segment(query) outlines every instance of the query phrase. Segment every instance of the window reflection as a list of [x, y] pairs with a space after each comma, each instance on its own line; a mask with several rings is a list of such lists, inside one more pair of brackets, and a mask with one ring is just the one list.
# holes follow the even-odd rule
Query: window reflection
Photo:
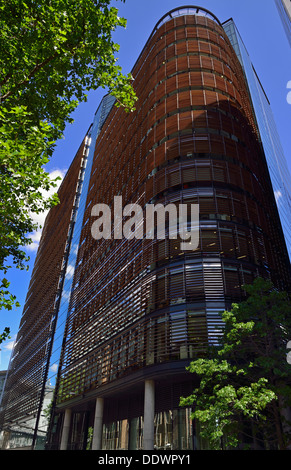
[[[191, 408], [177, 409], [162, 411], [155, 414], [154, 423], [154, 450], [189, 450], [193, 449], [193, 441], [194, 437], [193, 428], [193, 422], [191, 418]], [[104, 424], [103, 427], [102, 450], [106, 450], [143, 450], [143, 417], [139, 416], [131, 419], [126, 419]]]

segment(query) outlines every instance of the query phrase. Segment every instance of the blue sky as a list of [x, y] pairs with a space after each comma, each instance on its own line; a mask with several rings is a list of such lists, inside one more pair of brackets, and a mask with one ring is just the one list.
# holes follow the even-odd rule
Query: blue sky
[[[232, 17], [236, 23], [263, 86], [270, 101], [287, 162], [291, 173], [291, 105], [287, 103], [287, 84], [291, 79], [291, 52], [274, 0], [200, 0], [196, 5], [206, 8], [215, 14], [222, 22]], [[125, 74], [130, 72], [142, 49], [155, 25], [163, 15], [172, 9], [189, 4], [184, 0], [126, 0], [125, 4], [118, 0], [111, 3], [119, 9], [119, 15], [127, 19], [127, 29], [118, 29], [114, 34], [114, 40], [120, 45], [119, 62]], [[106, 91], [101, 89], [94, 92], [89, 93], [87, 103], [80, 104], [74, 115], [75, 122], [66, 129], [65, 138], [58, 143], [53, 157], [47, 168], [50, 172], [64, 173], [69, 166], [92, 120], [100, 100]], [[22, 306], [9, 312], [0, 312], [0, 332], [8, 325], [11, 330], [11, 339], [1, 345], [0, 358], [0, 370], [5, 370], [8, 366], [13, 342], [16, 337], [35, 258], [37, 243], [37, 236], [33, 248], [28, 253], [31, 257], [29, 272], [13, 270], [7, 276], [11, 283], [11, 290], [17, 297]]]

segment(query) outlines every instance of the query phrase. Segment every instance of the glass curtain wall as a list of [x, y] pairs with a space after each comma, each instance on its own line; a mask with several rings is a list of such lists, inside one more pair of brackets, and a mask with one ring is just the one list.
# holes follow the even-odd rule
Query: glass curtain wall
[[[172, 409], [156, 413], [154, 420], [154, 450], [189, 450], [193, 449], [194, 441], [194, 426], [191, 417], [191, 408], [185, 409]], [[130, 420], [126, 419], [104, 424], [103, 427], [103, 436], [102, 440], [103, 446], [103, 450], [143, 450], [143, 417], [141, 416]]]
[[291, 47], [291, 4], [290, 0], [275, 0], [276, 5], [278, 9], [279, 13], [280, 16], [290, 45]]
[[[56, 324], [52, 349], [52, 353], [50, 358], [47, 382], [51, 387], [55, 387], [59, 364], [61, 356], [61, 351], [66, 322], [68, 311], [70, 304], [70, 298], [79, 245], [89, 185], [92, 165], [96, 140], [100, 132], [102, 126], [115, 101], [114, 97], [110, 95], [106, 95], [102, 100], [95, 114], [93, 123], [89, 129], [84, 150], [83, 160], [80, 171], [78, 188], [77, 188], [73, 213], [69, 230], [67, 243], [68, 247], [67, 259], [64, 259], [64, 281], [62, 289], [60, 293], [60, 299], [55, 299], [60, 302]], [[39, 426], [38, 434], [42, 434], [46, 431]]]
[[224, 29], [227, 34], [234, 49], [243, 68], [247, 82], [256, 118], [258, 130], [260, 135], [268, 166], [280, 217], [289, 256], [291, 260], [291, 220], [290, 216], [291, 210], [291, 178], [272, 112], [269, 101], [254, 68], [249, 55], [234, 22], [231, 18], [223, 24]]
[[80, 179], [80, 184], [76, 195], [75, 212], [72, 222], [72, 235], [70, 251], [68, 259], [64, 285], [61, 295], [61, 299], [57, 325], [52, 354], [50, 362], [50, 368], [48, 380], [54, 386], [56, 382], [56, 375], [60, 358], [62, 344], [66, 320], [69, 307], [69, 303], [73, 279], [77, 256], [81, 231], [83, 224], [83, 220], [90, 178], [96, 140], [98, 136], [103, 123], [115, 100], [112, 96], [108, 95], [103, 98], [98, 108], [95, 115], [94, 121], [87, 135], [87, 144], [85, 148], [84, 162]]

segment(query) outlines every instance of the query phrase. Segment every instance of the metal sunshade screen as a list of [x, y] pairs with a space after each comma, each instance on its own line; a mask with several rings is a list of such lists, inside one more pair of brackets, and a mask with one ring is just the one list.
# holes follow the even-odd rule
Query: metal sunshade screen
[[52, 326], [55, 313], [55, 302], [58, 291], [60, 274], [62, 269], [63, 259], [79, 173], [83, 151], [82, 144], [58, 192], [60, 203], [50, 211], [46, 219], [41, 238], [25, 304], [19, 330], [10, 365], [2, 405], [1, 421], [4, 429], [11, 430], [27, 436], [27, 442], [31, 442], [31, 438], [34, 432], [35, 420], [41, 401], [41, 393], [45, 378], [45, 369], [49, 359], [49, 345], [52, 340]]
[[[128, 376], [145, 367], [170, 362], [189, 360], [204, 353], [206, 345], [216, 341], [221, 311], [244, 297], [243, 282], [251, 282], [258, 275], [272, 278], [275, 283], [280, 279], [284, 285], [288, 284], [288, 269], [280, 253], [283, 242], [277, 230], [278, 218], [265, 160], [258, 139], [257, 130], [242, 69], [224, 31], [215, 21], [208, 18], [191, 15], [170, 20], [154, 32], [141, 54], [133, 70], [134, 84], [139, 100], [133, 113], [114, 108], [109, 115], [97, 140], [87, 204], [75, 277], [76, 288], [72, 297], [72, 307], [68, 321], [58, 399], [59, 404], [94, 389], [98, 392], [104, 385]], [[123, 197], [123, 204], [138, 203], [144, 208], [149, 203], [200, 203], [200, 244], [196, 251], [183, 253], [178, 240], [96, 240], [91, 237], [91, 210], [94, 204], [105, 203], [112, 206], [115, 194]]]

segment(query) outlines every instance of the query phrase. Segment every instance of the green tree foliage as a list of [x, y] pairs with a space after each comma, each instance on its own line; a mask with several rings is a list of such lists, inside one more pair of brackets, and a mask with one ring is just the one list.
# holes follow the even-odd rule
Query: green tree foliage
[[55, 138], [59, 137], [78, 102], [86, 99], [86, 90], [108, 87], [124, 107], [131, 108], [134, 103], [134, 96], [131, 85], [131, 75], [124, 76], [116, 62], [116, 53], [120, 47], [112, 41], [112, 33], [118, 26], [125, 27], [126, 21], [118, 16], [118, 10], [110, 6], [110, 0], [12, 0], [8, 2], [1, 0], [0, 6], [1, 94], [1, 102], [7, 108], [22, 105], [30, 112], [33, 123], [38, 125], [43, 119], [52, 124]]
[[244, 302], [233, 305], [231, 310], [223, 313], [224, 326], [219, 347], [209, 349], [209, 359], [198, 359], [190, 364], [188, 370], [197, 376], [198, 386], [190, 397], [181, 398], [181, 406], [193, 406], [193, 417], [201, 426], [201, 436], [207, 440], [211, 449], [217, 449], [237, 447], [242, 448], [285, 450], [291, 443], [290, 413], [291, 403], [291, 368], [286, 359], [288, 341], [291, 339], [291, 304], [287, 293], [277, 291], [269, 281], [257, 278], [252, 286], [244, 286], [248, 296]]
[[[21, 269], [26, 269], [28, 259], [23, 248], [31, 242], [29, 234], [38, 227], [33, 222], [32, 214], [38, 214], [58, 203], [57, 195], [49, 198], [44, 197], [45, 192], [56, 185], [56, 180], [52, 181], [45, 170], [45, 166], [52, 156], [56, 141], [62, 137], [66, 124], [72, 122], [72, 113], [79, 103], [86, 100], [88, 91], [103, 87], [115, 96], [119, 106], [123, 106], [127, 111], [133, 109], [136, 97], [131, 84], [132, 78], [130, 74], [125, 76], [117, 64], [116, 54], [119, 48], [111, 37], [117, 27], [125, 27], [126, 21], [118, 16], [118, 10], [110, 5], [111, 1], [81, 0], [0, 0], [0, 189], [0, 268], [5, 276], [12, 263]], [[9, 293], [9, 282], [4, 278], [5, 289], [0, 291], [0, 308], [5, 308], [15, 301], [15, 297]]]

